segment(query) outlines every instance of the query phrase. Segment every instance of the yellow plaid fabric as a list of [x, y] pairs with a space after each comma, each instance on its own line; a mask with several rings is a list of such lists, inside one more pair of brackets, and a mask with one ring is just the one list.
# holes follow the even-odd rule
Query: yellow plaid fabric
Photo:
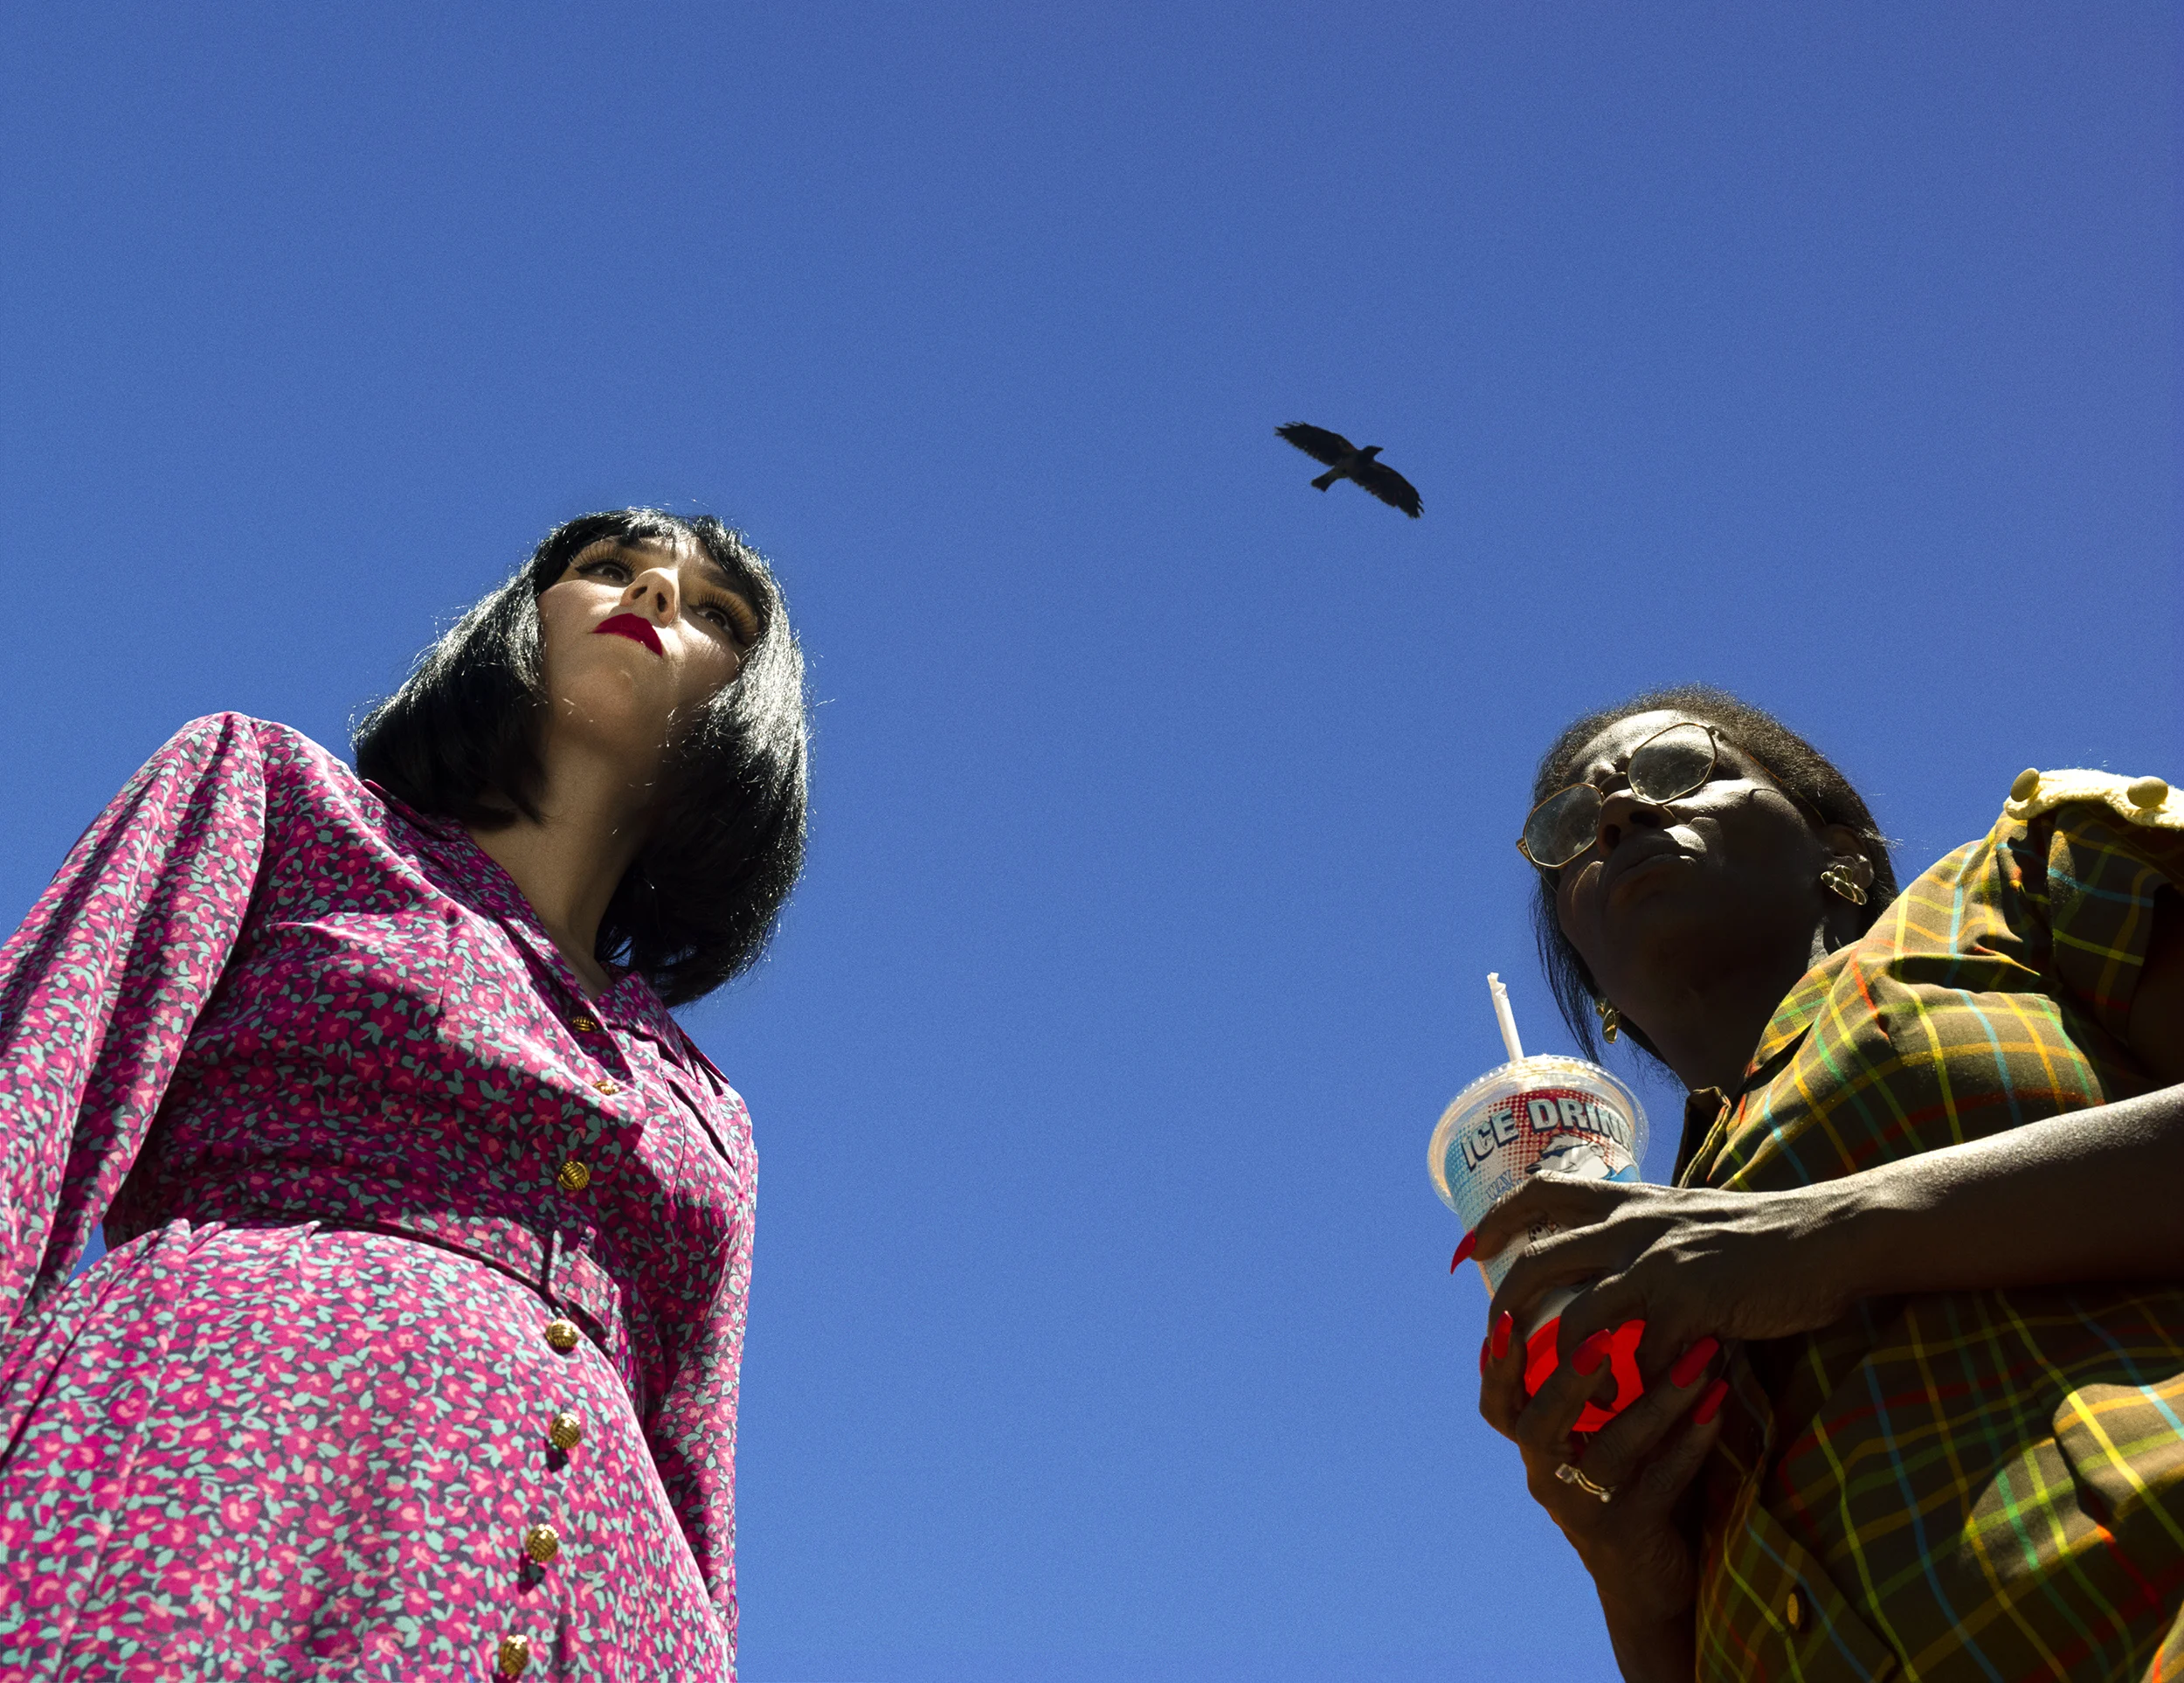
[[[1821, 1333], [1747, 1347], [1736, 1363], [1724, 1438], [1704, 1476], [1698, 1676], [1709, 1680], [2181, 1680], [2184, 1668], [2184, 1281], [1872, 1299]], [[2064, 772], [2020, 783], [1996, 828], [1913, 882], [1866, 937], [1808, 973], [1773, 1016], [1737, 1094], [1697, 1093], [1688, 1106], [1678, 1182], [1756, 1191], [1804, 1185], [2146, 1091], [2153, 1084], [2121, 1044], [2160, 889], [2184, 883], [2184, 798], [2098, 773]]]

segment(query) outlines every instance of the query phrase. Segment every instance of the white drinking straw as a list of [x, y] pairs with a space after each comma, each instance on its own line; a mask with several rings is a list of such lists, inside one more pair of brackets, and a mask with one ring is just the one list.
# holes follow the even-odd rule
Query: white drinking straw
[[1522, 1061], [1524, 1056], [1504, 985], [1500, 981], [1497, 973], [1489, 973], [1487, 979], [1498, 1025], [1510, 1063]]

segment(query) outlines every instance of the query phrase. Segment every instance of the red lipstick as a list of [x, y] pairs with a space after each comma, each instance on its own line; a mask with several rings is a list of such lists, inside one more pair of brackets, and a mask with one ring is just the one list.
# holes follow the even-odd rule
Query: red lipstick
[[664, 655], [664, 650], [654, 627], [646, 620], [635, 614], [625, 613], [610, 617], [595, 628], [595, 634], [613, 634], [625, 637], [647, 648], [656, 655]]

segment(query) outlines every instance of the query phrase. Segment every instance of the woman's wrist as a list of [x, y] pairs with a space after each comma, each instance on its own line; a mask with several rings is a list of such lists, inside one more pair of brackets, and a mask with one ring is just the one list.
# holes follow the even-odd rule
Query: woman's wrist
[[1689, 1683], [1696, 1666], [1696, 1631], [1694, 1609], [1689, 1605], [1677, 1613], [1664, 1615], [1626, 1606], [1601, 1595], [1602, 1611], [1620, 1673], [1627, 1683]]
[[1609, 1621], [1638, 1629], [1691, 1619], [1697, 1589], [1696, 1563], [1689, 1545], [1672, 1530], [1649, 1528], [1639, 1537], [1608, 1541], [1596, 1538], [1578, 1548], [1579, 1557], [1594, 1583], [1596, 1594]]
[[1824, 1282], [1844, 1309], [1858, 1299], [1902, 1289], [1896, 1275], [1899, 1243], [1898, 1226], [1905, 1209], [1899, 1188], [1890, 1186], [1884, 1176], [1864, 1173], [1821, 1183], [1785, 1195], [1800, 1203], [1799, 1250], [1815, 1279]]

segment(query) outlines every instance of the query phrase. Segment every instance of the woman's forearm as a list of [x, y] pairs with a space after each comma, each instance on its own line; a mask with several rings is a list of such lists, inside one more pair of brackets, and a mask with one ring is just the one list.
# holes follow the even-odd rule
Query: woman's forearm
[[1859, 1296], [2137, 1278], [2184, 1280], [2184, 1221], [2178, 1220], [2178, 1188], [2184, 1185], [2184, 1086], [2172, 1086], [2132, 1099], [2036, 1122], [1974, 1142], [1916, 1156], [1809, 1189], [1818, 1206], [1814, 1236], [1833, 1249], [1836, 1274]]

